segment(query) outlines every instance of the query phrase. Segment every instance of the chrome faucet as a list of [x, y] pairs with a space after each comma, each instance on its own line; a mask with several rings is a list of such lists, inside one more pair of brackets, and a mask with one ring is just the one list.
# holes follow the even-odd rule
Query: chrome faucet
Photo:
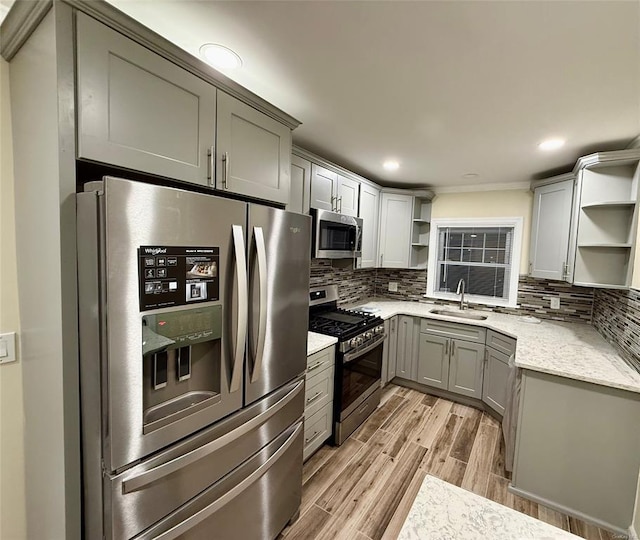
[[457, 289], [456, 294], [460, 294], [461, 295], [460, 304], [460, 309], [463, 310], [467, 308], [468, 307], [464, 300], [465, 288], [465, 283], [464, 279], [460, 279], [457, 285]]

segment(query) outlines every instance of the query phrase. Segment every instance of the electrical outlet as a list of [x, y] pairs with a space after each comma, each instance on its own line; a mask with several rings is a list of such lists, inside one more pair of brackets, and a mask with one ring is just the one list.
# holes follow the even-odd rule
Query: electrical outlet
[[12, 333], [0, 334], [0, 364], [14, 362], [17, 360], [16, 353], [16, 336], [15, 332], [10, 332]]
[[388, 291], [391, 292], [397, 292], [398, 290], [398, 283], [396, 282], [389, 282], [388, 285]]
[[560, 298], [558, 297], [551, 297], [550, 300], [550, 308], [553, 309], [560, 309]]

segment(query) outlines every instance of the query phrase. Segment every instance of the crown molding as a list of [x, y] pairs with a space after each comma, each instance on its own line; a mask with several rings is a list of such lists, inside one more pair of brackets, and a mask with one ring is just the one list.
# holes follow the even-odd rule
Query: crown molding
[[605, 152], [595, 153], [579, 158], [573, 170], [573, 174], [577, 174], [581, 170], [587, 168], [596, 168], [613, 164], [618, 165], [631, 164], [640, 160], [640, 148], [632, 148], [624, 150]]
[[558, 175], [551, 177], [543, 179], [537, 180], [532, 181], [530, 186], [532, 190], [538, 187], [557, 183], [569, 180], [574, 181], [575, 179], [575, 173], [563, 173], [565, 174]]
[[526, 191], [530, 190], [530, 182], [526, 181], [524, 182], [502, 183], [495, 183], [475, 184], [452, 186], [444, 186], [432, 188], [436, 195], [450, 193], [479, 192], [494, 191], [522, 190]]
[[0, 28], [0, 54], [6, 61], [10, 61], [17, 52], [30, 36], [53, 5], [53, 0], [41, 0], [25, 1], [17, 0], [10, 9]]

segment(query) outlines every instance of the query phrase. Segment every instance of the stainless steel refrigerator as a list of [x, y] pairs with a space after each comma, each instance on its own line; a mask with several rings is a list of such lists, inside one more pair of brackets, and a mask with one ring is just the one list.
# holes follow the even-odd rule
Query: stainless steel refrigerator
[[273, 539], [299, 509], [301, 494], [304, 396], [311, 228], [309, 217], [264, 206], [105, 176], [104, 181], [88, 183], [77, 196], [82, 440], [83, 449], [84, 535], [86, 539]]

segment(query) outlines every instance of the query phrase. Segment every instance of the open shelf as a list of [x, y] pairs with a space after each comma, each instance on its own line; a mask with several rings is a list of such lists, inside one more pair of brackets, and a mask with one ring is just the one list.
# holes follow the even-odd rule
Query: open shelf
[[582, 209], [601, 208], [615, 208], [634, 207], [636, 204], [636, 202], [631, 200], [622, 200], [618, 201], [614, 201], [596, 202], [582, 205], [581, 207]]
[[581, 246], [576, 252], [576, 256], [574, 276], [574, 283], [589, 283], [593, 286], [616, 286], [623, 287], [628, 286], [630, 257], [631, 250], [607, 246]]
[[579, 248], [607, 248], [626, 249], [630, 249], [632, 246], [632, 244], [626, 243], [583, 243], [578, 245]]

